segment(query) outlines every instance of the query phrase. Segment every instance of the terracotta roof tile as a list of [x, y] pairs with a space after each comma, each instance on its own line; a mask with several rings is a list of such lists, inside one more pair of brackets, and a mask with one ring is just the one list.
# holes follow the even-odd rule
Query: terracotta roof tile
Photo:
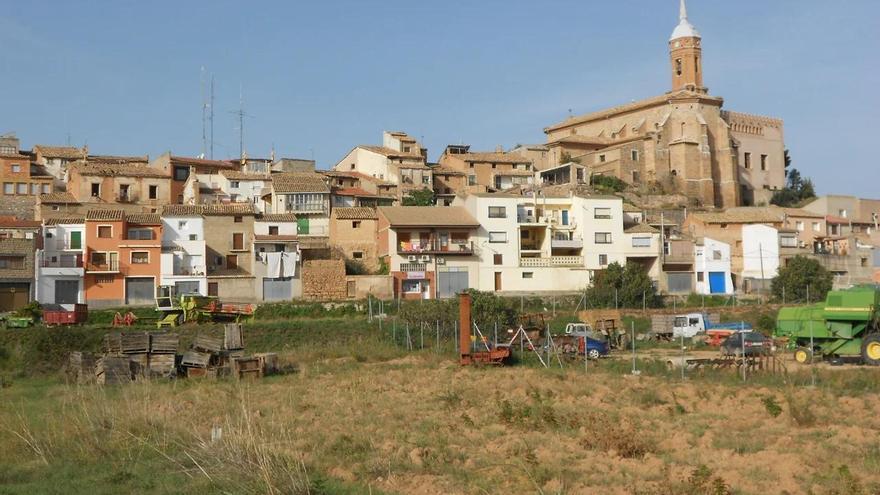
[[491, 152], [471, 152], [469, 153], [448, 155], [467, 162], [494, 163], [521, 164], [531, 164], [533, 161], [517, 153]]
[[333, 217], [340, 220], [365, 220], [376, 219], [378, 218], [377, 213], [375, 208], [367, 207], [338, 207], [333, 209]]
[[44, 194], [40, 195], [39, 198], [40, 203], [47, 204], [79, 204], [75, 197], [70, 193], [66, 192], [54, 192], [56, 193]]
[[0, 228], [38, 228], [42, 225], [41, 222], [32, 220], [20, 220], [13, 216], [0, 216]]
[[761, 207], [740, 207], [738, 208], [732, 208], [722, 212], [696, 213], [691, 213], [694, 217], [706, 223], [782, 223], [784, 213], [781, 208]]
[[123, 210], [113, 209], [94, 209], [87, 212], [86, 217], [86, 221], [122, 221], [125, 215]]
[[44, 223], [46, 226], [63, 225], [71, 225], [82, 224], [86, 221], [84, 217], [58, 217], [54, 218], [50, 218], [44, 219]]
[[357, 147], [391, 158], [398, 158], [419, 159], [424, 160], [424, 157], [420, 153], [414, 152], [407, 153], [382, 146], [360, 145]]
[[89, 155], [87, 159], [88, 162], [94, 164], [141, 164], [146, 165], [149, 161], [149, 156], [128, 156], [106, 155]]
[[143, 225], [161, 225], [161, 219], [159, 214], [155, 213], [136, 213], [134, 214], [128, 214], [124, 217], [128, 223]]
[[374, 197], [378, 195], [367, 191], [361, 188], [357, 187], [350, 187], [348, 188], [337, 188], [332, 190], [333, 195], [341, 196], [366, 197]]
[[161, 178], [167, 178], [168, 174], [160, 169], [141, 164], [102, 164], [86, 163], [79, 161], [73, 163], [69, 168], [70, 171], [75, 171], [81, 175], [86, 176], [117, 177], [138, 177]]
[[279, 214], [264, 214], [256, 218], [256, 221], [261, 222], [276, 222], [280, 223], [289, 222], [296, 222], [297, 218], [295, 214], [291, 213], [283, 213]]
[[229, 180], [248, 181], [271, 181], [271, 177], [269, 175], [265, 174], [242, 172], [237, 170], [224, 170], [219, 173]]
[[171, 156], [170, 159], [172, 165], [181, 165], [201, 167], [212, 168], [220, 168], [236, 170], [241, 169], [241, 164], [237, 161], [214, 160], [179, 156]]
[[294, 241], [298, 240], [298, 236], [294, 234], [280, 234], [276, 235], [254, 234], [254, 240], [259, 242], [260, 241], [272, 242], [275, 241]]
[[329, 193], [330, 190], [321, 174], [313, 173], [281, 173], [272, 175], [273, 188], [276, 193]]
[[182, 217], [201, 216], [204, 212], [204, 205], [169, 204], [162, 207], [161, 216], [174, 217]]
[[659, 230], [649, 225], [644, 223], [640, 223], [629, 228], [624, 231], [625, 233], [632, 234], [659, 234]]
[[389, 222], [392, 227], [416, 227], [421, 226], [452, 227], [479, 227], [479, 223], [473, 218], [467, 210], [461, 207], [412, 206], [398, 206], [394, 207], [380, 207], [379, 211]]
[[446, 175], [463, 176], [467, 175], [464, 172], [444, 166], [438, 166], [440, 165], [432, 167], [432, 171], [434, 175]]
[[203, 215], [208, 216], [226, 216], [230, 215], [235, 216], [252, 216], [257, 214], [256, 210], [253, 204], [248, 202], [249, 203], [238, 203], [216, 204], [203, 205]]
[[32, 151], [35, 153], [40, 152], [45, 158], [57, 158], [71, 160], [81, 159], [85, 154], [85, 150], [79, 148], [67, 146], [34, 145]]

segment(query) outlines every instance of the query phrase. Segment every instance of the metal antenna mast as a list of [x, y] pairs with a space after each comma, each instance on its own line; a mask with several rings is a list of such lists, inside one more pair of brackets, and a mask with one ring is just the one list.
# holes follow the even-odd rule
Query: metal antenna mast
[[214, 138], [214, 76], [213, 73], [211, 78], [210, 93], [210, 114], [209, 118], [210, 122], [210, 151], [209, 158], [213, 160]]
[[242, 161], [245, 157], [244, 136], [244, 118], [250, 116], [244, 111], [243, 94], [242, 86], [240, 84], [240, 101], [239, 110], [230, 112], [238, 117], [239, 124], [238, 128], [239, 132], [240, 144], [240, 152], [239, 157]]
[[207, 134], [206, 129], [207, 121], [206, 123], [207, 105], [208, 107], [205, 83], [205, 67], [201, 66], [200, 82], [202, 97], [202, 158], [206, 157], [207, 151]]

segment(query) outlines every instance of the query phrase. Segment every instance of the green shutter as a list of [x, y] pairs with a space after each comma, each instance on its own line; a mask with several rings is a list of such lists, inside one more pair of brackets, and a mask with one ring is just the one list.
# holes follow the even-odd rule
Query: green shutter
[[298, 234], [303, 235], [309, 235], [309, 219], [306, 217], [301, 217], [297, 219]]
[[70, 249], [81, 249], [82, 233], [78, 231], [74, 231], [70, 233]]

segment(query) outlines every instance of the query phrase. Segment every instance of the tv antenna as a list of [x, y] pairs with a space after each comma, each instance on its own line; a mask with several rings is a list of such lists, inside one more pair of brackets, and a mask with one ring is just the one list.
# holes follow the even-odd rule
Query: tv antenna
[[244, 117], [251, 117], [251, 115], [247, 114], [244, 109], [243, 96], [243, 90], [241, 84], [240, 86], [239, 110], [229, 112], [238, 117], [238, 125], [240, 148], [239, 158], [243, 161], [245, 157], [244, 136]]

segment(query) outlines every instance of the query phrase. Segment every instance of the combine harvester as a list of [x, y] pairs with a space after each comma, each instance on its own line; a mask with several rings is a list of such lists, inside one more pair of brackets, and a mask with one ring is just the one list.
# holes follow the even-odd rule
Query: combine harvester
[[157, 327], [174, 327], [189, 322], [240, 322], [252, 319], [254, 314], [254, 307], [250, 304], [235, 304], [223, 303], [215, 296], [203, 296], [199, 294], [176, 294], [174, 286], [158, 286], [155, 298], [157, 309], [162, 315], [157, 323]]
[[782, 308], [778, 314], [775, 337], [787, 339], [789, 350], [793, 350], [796, 362], [802, 363], [810, 363], [815, 355], [824, 359], [857, 358], [866, 365], [880, 366], [880, 290], [869, 286], [846, 290], [829, 292], [825, 302], [805, 307]]

